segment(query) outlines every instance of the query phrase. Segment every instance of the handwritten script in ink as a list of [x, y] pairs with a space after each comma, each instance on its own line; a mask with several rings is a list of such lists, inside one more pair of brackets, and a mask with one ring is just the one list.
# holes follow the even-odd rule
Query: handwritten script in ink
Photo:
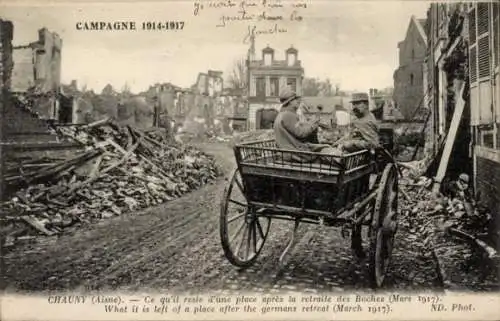
[[308, 9], [309, 5], [308, 0], [286, 1], [278, 0], [215, 0], [211, 1], [195, 0], [193, 11], [194, 16], [199, 17], [203, 16], [205, 12], [212, 11], [217, 13], [215, 26], [219, 28], [229, 28], [235, 24], [244, 24], [246, 27], [243, 43], [248, 43], [252, 37], [256, 37], [265, 34], [279, 34], [288, 32], [287, 26], [291, 23], [301, 23], [304, 19], [304, 12]]

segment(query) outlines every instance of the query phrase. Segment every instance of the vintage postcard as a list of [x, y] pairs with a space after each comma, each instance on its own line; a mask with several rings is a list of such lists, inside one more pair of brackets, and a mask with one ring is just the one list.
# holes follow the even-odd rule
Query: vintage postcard
[[4, 0], [0, 2], [0, 116], [0, 186], [1, 272], [3, 291], [0, 301], [1, 320], [496, 320], [500, 315], [498, 264], [500, 260], [500, 6], [498, 2], [360, 1], [293, 0], [37, 1]]

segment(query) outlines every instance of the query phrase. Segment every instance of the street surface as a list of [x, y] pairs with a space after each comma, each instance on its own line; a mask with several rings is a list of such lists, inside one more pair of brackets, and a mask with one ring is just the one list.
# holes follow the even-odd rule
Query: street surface
[[[272, 223], [268, 239], [255, 265], [245, 270], [240, 270], [229, 263], [224, 257], [219, 237], [219, 204], [226, 182], [223, 177], [217, 183], [206, 186], [177, 200], [137, 213], [130, 214], [103, 221], [57, 238], [45, 238], [35, 244], [24, 245], [4, 255], [4, 283], [9, 291], [21, 291], [76, 290], [80, 291], [97, 290], [193, 292], [211, 291], [229, 293], [244, 291], [271, 292], [294, 291], [315, 293], [325, 291], [369, 290], [365, 262], [357, 261], [351, 254], [349, 238], [343, 240], [339, 228], [320, 227], [304, 224], [299, 229], [298, 242], [290, 252], [288, 262], [282, 269], [278, 268], [278, 259], [287, 241], [292, 227], [292, 223], [276, 221]], [[405, 236], [406, 232], [400, 229], [395, 244], [392, 268], [387, 279], [387, 288], [394, 290], [429, 290], [440, 286], [434, 261], [430, 258], [422, 258]], [[198, 147], [216, 156], [228, 177], [234, 165], [234, 155], [226, 143], [206, 143]]]

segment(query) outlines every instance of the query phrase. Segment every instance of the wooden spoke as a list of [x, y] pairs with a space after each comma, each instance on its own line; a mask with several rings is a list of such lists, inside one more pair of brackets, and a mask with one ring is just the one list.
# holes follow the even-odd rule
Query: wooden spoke
[[257, 251], [257, 224], [258, 218], [256, 218], [252, 225], [252, 230], [253, 248], [255, 254]]
[[235, 178], [235, 182], [238, 187], [240, 190], [240, 191], [244, 193], [244, 189], [243, 185], [238, 178]]
[[246, 252], [245, 259], [249, 259], [250, 257], [251, 239], [252, 233], [251, 228], [252, 230], [252, 226], [250, 223], [248, 226], [248, 233], [246, 239]]
[[230, 241], [231, 242], [237, 237], [244, 227], [246, 223], [246, 222], [243, 221], [242, 223], [234, 234], [231, 236]]
[[241, 213], [243, 214], [239, 214], [235, 216], [234, 216], [226, 221], [228, 222], [226, 223], [230, 223], [241, 217], [243, 217], [247, 214], [245, 213]]
[[247, 207], [247, 205], [235, 200], [231, 199], [229, 199], [229, 202], [239, 205], [243, 207]]
[[245, 236], [247, 233], [248, 228], [248, 224], [245, 223], [244, 231], [243, 231], [241, 239], [235, 252], [237, 256], [239, 256], [241, 248], [242, 247], [245, 240]]

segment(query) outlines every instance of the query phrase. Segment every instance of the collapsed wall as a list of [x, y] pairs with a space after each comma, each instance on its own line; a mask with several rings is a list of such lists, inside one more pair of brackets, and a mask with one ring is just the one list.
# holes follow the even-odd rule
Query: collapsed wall
[[49, 31], [45, 28], [38, 30], [38, 40], [26, 45], [13, 47], [12, 56], [13, 61], [12, 82], [12, 91], [18, 93], [30, 93], [34, 102], [32, 108], [39, 114], [40, 118], [47, 119], [58, 119], [57, 100], [57, 93], [60, 87], [61, 73], [61, 59], [62, 41], [58, 34]]
[[[12, 57], [13, 24], [9, 21], [0, 20], [0, 87], [1, 91], [0, 104], [0, 141], [3, 142], [4, 138], [5, 111], [5, 104], [8, 100], [9, 93], [11, 82], [11, 75], [13, 66]], [[4, 194], [4, 185], [3, 178], [5, 157], [4, 156], [5, 151], [2, 144], [0, 144], [0, 175], [2, 178], [0, 181], [0, 199], [2, 199]]]
[[11, 78], [13, 66], [12, 51], [13, 25], [11, 21], [1, 20], [0, 18], [0, 79], [0, 83], [1, 87], [10, 90], [11, 84]]

